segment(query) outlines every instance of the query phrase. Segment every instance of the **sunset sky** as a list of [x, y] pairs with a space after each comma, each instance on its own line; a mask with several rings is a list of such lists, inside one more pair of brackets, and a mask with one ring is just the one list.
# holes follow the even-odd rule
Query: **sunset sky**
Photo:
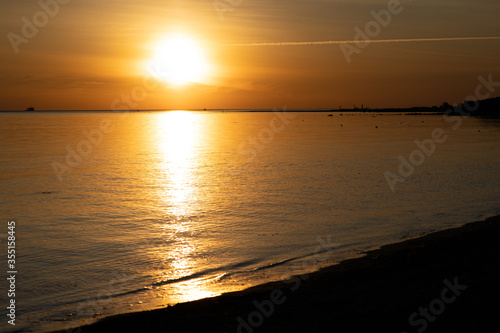
[[[369, 12], [386, 10], [390, 1], [374, 0], [192, 0], [148, 0], [142, 1], [118, 0], [18, 0], [3, 2], [0, 14], [0, 31], [3, 37], [0, 46], [1, 65], [0, 110], [22, 110], [29, 106], [47, 110], [82, 109], [190, 109], [303, 108], [349, 108], [362, 105], [370, 107], [398, 107], [438, 105], [444, 102], [457, 103], [474, 93], [478, 76], [492, 74], [500, 82], [500, 39], [391, 43], [372, 43], [351, 56], [348, 63], [340, 45], [230, 45], [234, 44], [332, 41], [353, 40], [356, 26], [364, 30], [366, 24], [375, 20]], [[401, 0], [398, 14], [391, 14], [389, 23], [373, 36], [373, 40], [394, 39], [500, 37], [500, 2], [496, 0]], [[185, 53], [176, 54], [167, 40], [178, 37], [194, 46], [187, 51], [196, 54], [192, 63], [175, 64], [191, 57]], [[175, 66], [183, 76], [191, 69], [196, 72], [180, 85], [154, 72], [159, 68], [164, 70]], [[169, 58], [169, 63], [158, 63], [158, 57]], [[26, 24], [33, 24], [37, 31], [27, 28]]]

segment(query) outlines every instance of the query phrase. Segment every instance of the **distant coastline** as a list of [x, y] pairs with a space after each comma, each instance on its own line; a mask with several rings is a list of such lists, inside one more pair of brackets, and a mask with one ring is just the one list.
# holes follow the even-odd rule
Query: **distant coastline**
[[[464, 115], [464, 113], [471, 116], [496, 117], [500, 117], [500, 97], [476, 101], [465, 101], [459, 105], [453, 106], [445, 102], [440, 106], [434, 106], [428, 107], [420, 106], [404, 108], [370, 108], [362, 106], [359, 108], [355, 106], [352, 108], [331, 108], [291, 109], [287, 109], [286, 112], [313, 112], [336, 113], [342, 114], [347, 113], [397, 113], [401, 115], [415, 115], [430, 114], [441, 115], [445, 114], [450, 115]], [[118, 113], [123, 112], [152, 112], [175, 111], [180, 109], [148, 109], [126, 110], [35, 110], [34, 108], [31, 110], [0, 110], [0, 113], [24, 113], [28, 114], [43, 113], [65, 113], [69, 112], [80, 113], [103, 113], [114, 112]], [[273, 112], [273, 109], [184, 109], [185, 111], [208, 112]], [[478, 103], [476, 111], [471, 112], [466, 111], [471, 108], [476, 103]]]

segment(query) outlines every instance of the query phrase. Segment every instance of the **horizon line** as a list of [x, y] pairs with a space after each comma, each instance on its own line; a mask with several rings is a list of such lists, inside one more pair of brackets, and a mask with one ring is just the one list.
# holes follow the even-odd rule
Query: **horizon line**
[[[116, 110], [108, 109], [37, 109], [33, 110], [19, 109], [0, 109], [0, 112], [25, 112], [29, 113], [44, 112], [85, 112], [89, 111], [106, 112], [122, 112], [165, 111], [277, 111], [284, 111], [275, 108], [200, 108], [167, 108], [129, 109]], [[363, 108], [358, 110], [374, 111], [379, 110], [401, 110], [421, 108], [428, 109], [440, 106], [436, 105], [431, 106], [427, 105], [414, 105], [412, 106], [394, 106], [392, 107], [388, 106]], [[326, 111], [339, 111], [356, 110], [356, 106], [354, 103], [354, 108], [317, 107], [306, 107], [300, 108], [284, 106], [287, 111], [299, 110]], [[490, 97], [478, 100], [478, 102], [500, 99], [500, 95], [494, 97]], [[450, 106], [455, 106], [460, 105], [459, 103], [454, 103]]]

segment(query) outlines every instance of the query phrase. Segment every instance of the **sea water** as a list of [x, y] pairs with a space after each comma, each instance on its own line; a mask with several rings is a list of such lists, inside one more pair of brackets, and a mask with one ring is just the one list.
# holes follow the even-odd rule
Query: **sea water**
[[498, 171], [500, 159], [500, 121], [493, 119], [400, 114], [296, 112], [219, 112], [164, 111], [123, 113], [101, 112], [25, 112], [0, 114], [1, 243], [4, 271], [7, 271], [7, 222], [16, 222], [16, 326], [7, 324], [8, 284], [4, 278], [1, 331], [38, 331], [69, 328], [115, 314], [152, 309], [220, 294], [314, 270], [384, 244], [459, 225], [499, 213], [500, 177]]

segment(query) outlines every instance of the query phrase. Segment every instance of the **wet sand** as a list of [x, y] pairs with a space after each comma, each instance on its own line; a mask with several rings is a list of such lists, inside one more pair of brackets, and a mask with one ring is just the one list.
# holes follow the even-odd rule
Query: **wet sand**
[[238, 292], [225, 294], [218, 297], [185, 303], [162, 309], [121, 315], [106, 318], [94, 324], [63, 332], [234, 332], [242, 333], [261, 332], [443, 332], [500, 332], [499, 310], [500, 304], [500, 215], [485, 221], [470, 223], [462, 227], [440, 231], [368, 252], [364, 257], [348, 260], [305, 276], [297, 276], [287, 281], [270, 283]]

